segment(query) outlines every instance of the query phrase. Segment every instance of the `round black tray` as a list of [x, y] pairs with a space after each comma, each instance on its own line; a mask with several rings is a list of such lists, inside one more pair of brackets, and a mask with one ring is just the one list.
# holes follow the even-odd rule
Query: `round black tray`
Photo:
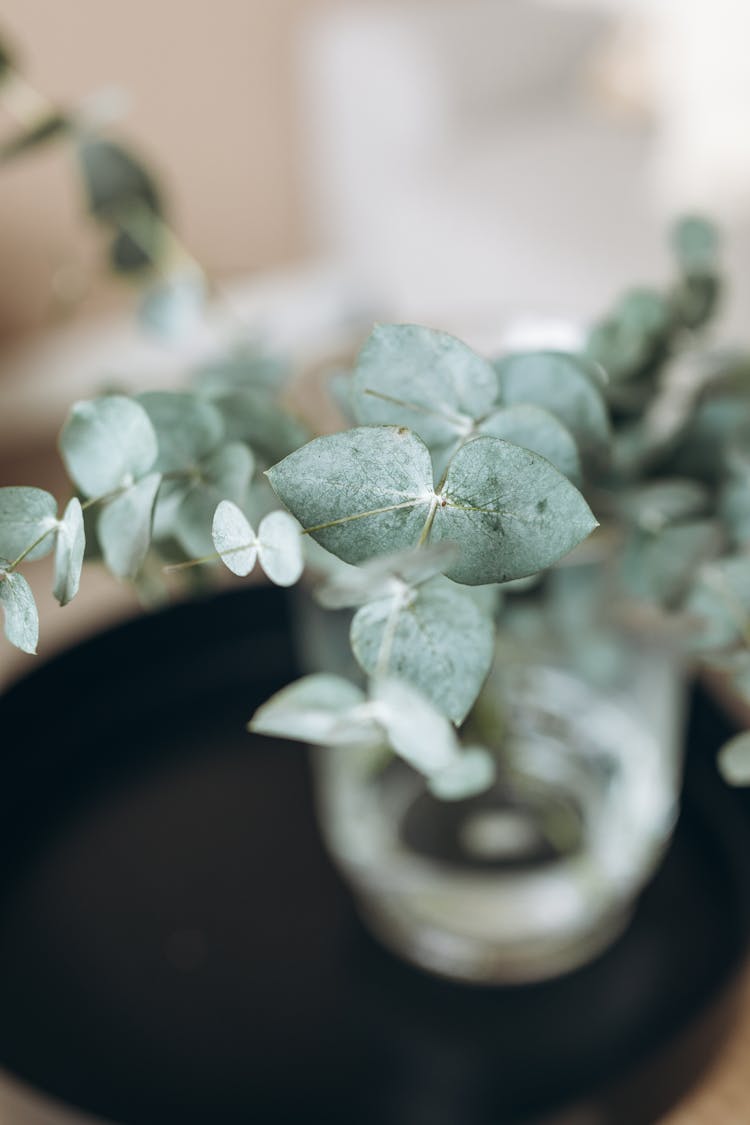
[[8, 1075], [65, 1102], [123, 1125], [287, 1125], [315, 1119], [334, 1125], [498, 1125], [515, 1122], [651, 1122], [698, 1074], [731, 1021], [731, 986], [747, 945], [750, 826], [746, 798], [725, 788], [715, 774], [712, 751], [727, 731], [704, 699], [694, 705], [683, 815], [665, 865], [643, 896], [632, 925], [614, 947], [588, 967], [548, 984], [512, 989], [482, 989], [436, 980], [399, 962], [368, 937], [318, 840], [304, 751], [297, 747], [250, 737], [243, 728], [257, 703], [295, 676], [286, 598], [276, 590], [252, 589], [186, 605], [128, 624], [78, 647], [21, 681], [0, 700], [3, 775], [0, 790], [0, 1061]]

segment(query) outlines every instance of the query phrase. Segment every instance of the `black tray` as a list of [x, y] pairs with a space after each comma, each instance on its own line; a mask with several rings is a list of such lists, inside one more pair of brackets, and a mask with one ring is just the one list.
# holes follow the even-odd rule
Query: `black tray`
[[725, 788], [714, 773], [713, 752], [727, 730], [703, 698], [694, 705], [684, 807], [672, 849], [625, 935], [598, 961], [553, 983], [513, 989], [482, 989], [443, 982], [401, 964], [369, 938], [318, 842], [305, 757], [300, 748], [248, 736], [243, 727], [258, 702], [295, 676], [285, 597], [275, 589], [249, 590], [179, 607], [136, 621], [76, 648], [22, 681], [0, 699], [3, 774], [0, 795], [0, 1065], [35, 1088], [124, 1125], [294, 1125], [316, 1119], [331, 1125], [499, 1125], [510, 1121], [648, 1123], [696, 1078], [732, 1020], [732, 986], [747, 943], [750, 828], [746, 798]]

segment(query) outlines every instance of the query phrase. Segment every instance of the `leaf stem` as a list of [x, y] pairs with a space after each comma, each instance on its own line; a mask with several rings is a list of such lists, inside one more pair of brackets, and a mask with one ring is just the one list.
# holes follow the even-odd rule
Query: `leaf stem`
[[57, 530], [57, 520], [53, 525], [49, 527], [33, 542], [12, 562], [8, 566], [3, 568], [6, 573], [10, 573], [15, 570], [20, 563], [50, 534]]

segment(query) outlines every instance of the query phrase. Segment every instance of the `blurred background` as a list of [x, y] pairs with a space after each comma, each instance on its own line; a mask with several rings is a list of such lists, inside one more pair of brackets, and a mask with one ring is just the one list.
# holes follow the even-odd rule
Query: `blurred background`
[[[723, 225], [731, 290], [723, 315], [723, 336], [745, 339], [750, 308], [750, 73], [745, 58], [750, 35], [750, 5], [744, 0], [223, 0], [193, 6], [178, 0], [103, 5], [100, 0], [5, 0], [1, 30], [33, 88], [66, 107], [96, 96], [119, 111], [111, 132], [130, 143], [160, 177], [179, 238], [211, 275], [228, 288], [250, 331], [299, 357], [322, 355], [362, 338], [374, 318], [410, 320], [455, 332], [482, 349], [510, 342], [572, 344], [623, 288], [636, 283], [660, 283], [668, 273], [667, 224], [684, 210], [707, 212]], [[0, 168], [0, 481], [60, 489], [54, 440], [70, 402], [115, 377], [151, 386], [178, 373], [206, 340], [169, 345], [144, 337], [132, 323], [133, 287], [106, 275], [99, 236], [84, 216], [80, 187], [64, 144], [45, 146]], [[101, 595], [86, 605], [86, 593], [45, 634], [102, 616]], [[0, 104], [2, 137], [13, 134], [16, 106]], [[130, 596], [107, 583], [106, 613]]]

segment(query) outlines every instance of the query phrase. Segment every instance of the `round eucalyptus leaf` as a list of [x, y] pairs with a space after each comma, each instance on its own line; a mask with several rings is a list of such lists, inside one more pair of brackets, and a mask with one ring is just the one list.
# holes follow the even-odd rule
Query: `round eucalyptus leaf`
[[672, 234], [672, 246], [681, 268], [689, 275], [712, 274], [717, 267], [720, 245], [719, 231], [711, 221], [701, 216], [694, 215], [681, 218], [675, 225]]
[[405, 425], [409, 427], [429, 445], [441, 445], [460, 435], [470, 432], [474, 421], [490, 411], [497, 395], [497, 382], [492, 366], [455, 337], [426, 328], [408, 324], [377, 326], [367, 340], [359, 356], [353, 380], [352, 399], [356, 419], [361, 423]]
[[86, 496], [99, 497], [127, 486], [142, 477], [153, 468], [158, 452], [157, 435], [146, 411], [138, 402], [124, 396], [114, 395], [75, 403], [59, 437], [61, 453], [69, 475]]
[[457, 582], [475, 585], [502, 582], [532, 574], [555, 563], [590, 534], [598, 524], [582, 495], [550, 462], [529, 450], [494, 437], [479, 437], [461, 448], [451, 462], [442, 494], [438, 499], [431, 535], [432, 542], [448, 539], [461, 544], [460, 558], [447, 572], [447, 576]]
[[244, 343], [239, 346], [200, 365], [192, 374], [192, 381], [197, 392], [208, 397], [222, 398], [236, 391], [250, 389], [261, 389], [276, 395], [290, 379], [292, 372], [291, 365], [285, 357], [265, 351], [261, 347]]
[[496, 775], [496, 766], [494, 758], [487, 750], [481, 747], [469, 747], [462, 752], [457, 760], [441, 771], [428, 778], [428, 787], [434, 796], [447, 801], [457, 801], [476, 796], [490, 788], [494, 782]]
[[57, 502], [51, 494], [39, 488], [23, 486], [0, 487], [0, 566], [14, 562], [21, 554], [46, 532], [47, 536], [25, 557], [30, 560], [43, 557], [52, 550], [54, 543], [53, 531], [57, 525]]
[[550, 412], [533, 404], [521, 403], [495, 411], [483, 420], [479, 427], [479, 434], [497, 437], [531, 450], [546, 458], [562, 473], [576, 485], [580, 485], [582, 474], [579, 454], [575, 440], [569, 430]]
[[53, 594], [61, 606], [68, 604], [78, 592], [85, 550], [86, 540], [82, 507], [78, 498], [74, 497], [69, 502], [57, 527], [55, 542], [54, 577]]
[[153, 468], [162, 473], [180, 472], [195, 469], [200, 461], [218, 447], [224, 436], [224, 425], [220, 412], [211, 404], [193, 393], [153, 391], [140, 394], [135, 400], [147, 414], [155, 431], [158, 444], [158, 454]]
[[698, 567], [719, 551], [722, 541], [719, 525], [714, 521], [702, 520], [664, 526], [659, 532], [637, 531], [629, 537], [620, 558], [619, 573], [625, 590], [632, 596], [669, 607], [673, 605], [685, 594]]
[[255, 532], [239, 507], [230, 500], [222, 500], [215, 509], [212, 525], [212, 538], [215, 549], [228, 569], [240, 577], [245, 577], [253, 570], [258, 556], [258, 547]]
[[[371, 676], [381, 673], [395, 676], [411, 685], [455, 723], [460, 724], [474, 703], [490, 668], [494, 651], [494, 628], [490, 619], [480, 610], [467, 590], [437, 577], [413, 591], [400, 592], [372, 601], [360, 608], [353, 618], [350, 635], [353, 652], [363, 670]], [[385, 656], [386, 666], [380, 667]]]
[[206, 284], [202, 273], [197, 270], [191, 270], [154, 283], [144, 293], [138, 305], [137, 316], [142, 327], [155, 335], [168, 340], [176, 340], [194, 330], [201, 321], [206, 299]]
[[117, 578], [134, 578], [141, 568], [150, 544], [153, 511], [157, 493], [162, 479], [160, 473], [154, 472], [144, 477], [102, 507], [97, 523], [97, 535], [106, 565]]
[[278, 496], [307, 531], [327, 549], [349, 563], [357, 564], [381, 554], [417, 546], [434, 495], [430, 456], [425, 444], [405, 427], [384, 427], [363, 427], [314, 439], [268, 470], [266, 475]]
[[750, 785], [750, 731], [744, 731], [731, 739], [723, 745], [718, 756], [718, 765], [721, 775], [728, 784], [736, 786], [745, 786]]
[[294, 585], [300, 577], [304, 568], [300, 525], [289, 513], [282, 511], [275, 511], [268, 514], [261, 520], [258, 531], [258, 549], [260, 565], [268, 577], [278, 586], [286, 587]]
[[389, 677], [374, 682], [370, 695], [377, 708], [376, 714], [386, 733], [393, 750], [406, 762], [422, 773], [431, 776], [444, 770], [454, 763], [461, 752], [454, 728], [444, 714], [436, 709], [420, 692], [397, 678]]
[[501, 405], [510, 406], [521, 403], [533, 404], [547, 410], [558, 418], [572, 434], [584, 459], [588, 457], [603, 461], [608, 453], [610, 434], [609, 419], [599, 379], [590, 360], [584, 357], [559, 352], [545, 351], [512, 354], [497, 361], [496, 368], [499, 386], [499, 401]]
[[252, 452], [248, 446], [238, 441], [232, 441], [215, 450], [203, 459], [200, 465], [200, 471], [204, 484], [221, 493], [224, 498], [231, 499], [238, 504], [244, 503], [255, 468], [255, 460]]
[[284, 688], [257, 709], [247, 728], [252, 732], [323, 745], [375, 745], [383, 741], [383, 734], [378, 724], [371, 718], [357, 716], [366, 700], [361, 689], [341, 677], [325, 674], [307, 676]]
[[4, 612], [4, 628], [5, 636], [12, 645], [29, 654], [36, 654], [39, 626], [37, 609], [31, 588], [25, 578], [20, 573], [0, 571], [0, 604]]
[[444, 571], [458, 556], [460, 549], [458, 544], [447, 542], [439, 543], [380, 556], [357, 567], [342, 564], [338, 567], [332, 568], [325, 583], [315, 591], [316, 600], [325, 608], [336, 609], [362, 606], [378, 598], [394, 594], [405, 586], [415, 588]]
[[237, 390], [220, 397], [215, 397], [213, 401], [223, 416], [227, 435], [230, 439], [246, 442], [265, 458], [276, 461], [296, 449], [308, 439], [309, 435], [305, 427], [284, 408], [278, 400], [276, 393], [262, 387]]

